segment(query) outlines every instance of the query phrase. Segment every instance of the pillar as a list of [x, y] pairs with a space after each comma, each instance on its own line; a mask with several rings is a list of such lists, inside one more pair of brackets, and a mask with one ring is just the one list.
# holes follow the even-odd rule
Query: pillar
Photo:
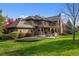
[[34, 37], [34, 29], [32, 29], [32, 34]]
[[40, 34], [42, 34], [42, 28], [40, 28]]
[[50, 35], [51, 33], [51, 27], [50, 29]]

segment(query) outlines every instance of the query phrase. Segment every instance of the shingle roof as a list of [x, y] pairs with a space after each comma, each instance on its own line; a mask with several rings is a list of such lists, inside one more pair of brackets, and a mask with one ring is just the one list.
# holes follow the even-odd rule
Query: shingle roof
[[59, 18], [59, 16], [54, 16], [48, 17], [44, 17], [36, 15], [34, 16], [29, 16], [24, 19], [26, 20], [30, 20], [28, 19], [34, 20], [38, 20], [49, 21], [57, 21]]
[[35, 19], [39, 20], [43, 18], [37, 15], [34, 16], [29, 16], [25, 18], [28, 19], [32, 19], [37, 20]]
[[31, 24], [27, 23], [24, 22], [26, 21], [20, 21], [17, 25], [18, 28], [33, 28], [33, 26]]
[[52, 17], [48, 17], [47, 20], [50, 21], [55, 21], [59, 20], [59, 16], [50, 16]]
[[[24, 20], [21, 20], [16, 23], [16, 21], [7, 28], [33, 28], [33, 26], [31, 24], [24, 23], [25, 21]], [[15, 23], [16, 23], [16, 24]]]

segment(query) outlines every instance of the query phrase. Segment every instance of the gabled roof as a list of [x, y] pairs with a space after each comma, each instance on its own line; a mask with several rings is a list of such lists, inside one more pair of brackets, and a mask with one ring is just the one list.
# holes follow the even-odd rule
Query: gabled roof
[[33, 25], [28, 23], [25, 21], [20, 21], [17, 25], [18, 28], [33, 28]]
[[7, 28], [32, 28], [34, 27], [30, 24], [25, 23], [25, 21], [23, 20], [19, 20], [17, 23], [16, 21]]

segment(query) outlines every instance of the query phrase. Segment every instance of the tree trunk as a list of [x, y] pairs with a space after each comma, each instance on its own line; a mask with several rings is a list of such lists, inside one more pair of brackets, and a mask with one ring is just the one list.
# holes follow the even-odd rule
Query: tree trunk
[[73, 23], [73, 30], [72, 28], [73, 32], [73, 34], [72, 32], [73, 36], [73, 41], [75, 41], [75, 20]]
[[73, 40], [75, 40], [75, 29], [73, 27]]

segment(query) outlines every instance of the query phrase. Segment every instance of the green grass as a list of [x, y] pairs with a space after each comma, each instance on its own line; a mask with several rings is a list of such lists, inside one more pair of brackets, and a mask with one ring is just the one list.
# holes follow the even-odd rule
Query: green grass
[[79, 40], [78, 42], [79, 37], [79, 33], [76, 33], [76, 40], [74, 43], [72, 40], [72, 36], [71, 35], [59, 36], [57, 38], [53, 39], [45, 39], [40, 41], [30, 42], [16, 42], [12, 40], [2, 41], [0, 43], [0, 55], [4, 55], [4, 56], [8, 55], [11, 56], [9, 55], [16, 56], [77, 56], [78, 55], [79, 57]]

